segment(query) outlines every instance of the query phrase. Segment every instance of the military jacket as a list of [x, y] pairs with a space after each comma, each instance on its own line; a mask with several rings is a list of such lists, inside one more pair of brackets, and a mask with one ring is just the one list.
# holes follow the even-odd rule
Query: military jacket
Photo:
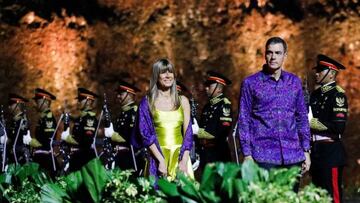
[[131, 103], [126, 105], [121, 108], [121, 111], [117, 117], [115, 123], [114, 130], [117, 132], [126, 140], [127, 144], [130, 144], [130, 138], [132, 134], [132, 131], [134, 127], [135, 123], [137, 110], [138, 108], [136, 104], [135, 103]]
[[345, 92], [341, 87], [337, 86], [335, 82], [324, 86], [323, 86], [314, 91], [311, 95], [310, 99], [310, 103], [314, 119], [312, 119], [310, 124], [312, 133], [320, 135], [329, 137], [335, 139], [339, 139], [341, 135], [344, 132], [347, 119], [348, 109], [347, 97], [346, 97]]
[[228, 136], [232, 126], [232, 117], [231, 102], [222, 94], [218, 96], [211, 99], [205, 106], [202, 112], [200, 120], [199, 127], [204, 129], [208, 133], [215, 136], [215, 141], [220, 142], [225, 142], [227, 137]]
[[98, 123], [98, 121], [96, 117], [96, 113], [91, 111], [92, 110], [84, 110], [83, 112], [82, 110], [80, 117], [76, 118], [74, 122], [74, 126], [73, 131], [74, 139], [79, 143], [79, 147], [82, 148], [87, 149], [91, 148], [92, 143], [93, 143]]
[[[23, 141], [23, 136], [27, 134], [28, 126], [29, 125], [28, 122], [29, 122], [26, 116], [25, 117], [25, 113], [22, 113], [15, 115], [10, 122], [10, 124], [8, 128], [7, 127], [8, 132], [7, 132], [11, 145], [14, 145], [15, 141], [18, 131], [19, 129], [19, 135], [17, 140], [16, 147], [20, 147], [24, 146]], [[22, 118], [23, 120], [22, 126], [20, 126], [21, 120]]]
[[35, 130], [35, 134], [37, 139], [42, 145], [41, 149], [44, 150], [50, 150], [50, 141], [52, 136], [55, 131], [56, 125], [56, 120], [54, 116], [50, 110], [48, 108], [47, 110], [43, 111], [38, 122]]

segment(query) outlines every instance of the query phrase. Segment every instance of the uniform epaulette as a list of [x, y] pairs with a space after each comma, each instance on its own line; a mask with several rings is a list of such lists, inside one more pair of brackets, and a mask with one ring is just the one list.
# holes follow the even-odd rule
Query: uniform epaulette
[[136, 105], [133, 106], [134, 111], [137, 111], [138, 110], [138, 106]]
[[52, 118], [52, 116], [53, 116], [51, 111], [47, 113], [46, 116], [48, 118]]
[[229, 99], [225, 98], [224, 99], [224, 103], [227, 104], [231, 104], [231, 101]]
[[336, 88], [338, 92], [345, 93], [345, 90], [339, 86], [337, 85], [336, 84]]
[[94, 116], [96, 115], [96, 113], [91, 111], [83, 111], [80, 113], [80, 117], [83, 117], [87, 115]]

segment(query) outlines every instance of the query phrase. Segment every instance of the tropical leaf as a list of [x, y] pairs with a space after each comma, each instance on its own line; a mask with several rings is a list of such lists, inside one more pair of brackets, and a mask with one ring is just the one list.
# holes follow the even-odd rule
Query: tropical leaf
[[41, 202], [46, 203], [63, 203], [64, 198], [70, 198], [66, 192], [66, 191], [61, 188], [56, 184], [52, 183], [48, 183], [41, 187]]
[[167, 196], [170, 197], [178, 197], [180, 196], [180, 192], [179, 194], [177, 187], [175, 183], [172, 183], [164, 179], [159, 179], [158, 182], [159, 189]]
[[18, 168], [17, 169], [15, 173], [15, 177], [16, 176], [19, 178], [20, 182], [23, 182], [26, 178], [39, 172], [39, 165], [38, 163], [30, 162]]
[[83, 176], [83, 181], [94, 202], [100, 202], [101, 198], [101, 194], [105, 186], [108, 179], [108, 176], [106, 170], [99, 159], [96, 158], [87, 163], [81, 170], [82, 178]]

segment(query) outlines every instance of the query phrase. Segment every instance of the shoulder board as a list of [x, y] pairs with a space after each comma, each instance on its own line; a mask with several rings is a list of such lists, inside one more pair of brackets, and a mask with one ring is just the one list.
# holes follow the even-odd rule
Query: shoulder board
[[225, 104], [231, 104], [231, 101], [229, 99], [225, 98], [223, 99]]
[[338, 92], [345, 93], [345, 90], [340, 87], [341, 86], [336, 85], [336, 89]]
[[82, 113], [81, 111], [80, 117], [83, 117], [89, 115], [90, 116], [94, 116], [97, 114], [95, 112], [89, 111], [83, 111]]
[[51, 111], [47, 113], [46, 116], [48, 118], [52, 118], [53, 116], [52, 112]]
[[138, 106], [136, 105], [133, 106], [134, 111], [137, 111], [138, 110]]
[[96, 113], [94, 112], [89, 112], [87, 113], [91, 116], [96, 116]]

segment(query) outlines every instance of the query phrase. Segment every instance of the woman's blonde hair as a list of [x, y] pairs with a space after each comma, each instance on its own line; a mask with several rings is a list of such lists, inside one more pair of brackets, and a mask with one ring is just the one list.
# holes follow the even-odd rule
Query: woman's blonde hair
[[159, 59], [153, 64], [152, 69], [152, 75], [150, 81], [150, 86], [148, 94], [149, 105], [150, 105], [151, 112], [154, 112], [155, 108], [154, 103], [159, 94], [158, 89], [159, 91], [158, 85], [159, 74], [164, 73], [167, 71], [174, 73], [174, 81], [170, 89], [171, 98], [174, 103], [174, 109], [177, 109], [180, 105], [180, 101], [176, 87], [175, 70], [175, 69], [172, 63], [167, 59]]

